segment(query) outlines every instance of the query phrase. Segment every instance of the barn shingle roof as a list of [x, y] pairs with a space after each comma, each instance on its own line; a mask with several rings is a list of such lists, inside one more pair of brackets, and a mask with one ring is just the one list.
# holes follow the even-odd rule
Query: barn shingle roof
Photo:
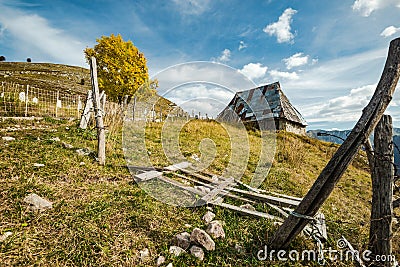
[[[230, 120], [233, 118], [232, 113], [232, 109], [244, 121], [268, 118], [274, 117], [275, 118], [286, 119], [286, 120], [300, 125], [304, 127], [308, 125], [298, 110], [292, 105], [287, 97], [282, 91], [279, 82], [274, 83], [265, 85], [245, 91], [237, 92], [234, 97], [228, 105], [218, 116], [218, 118]], [[269, 110], [267, 106], [265, 100], [268, 102]]]

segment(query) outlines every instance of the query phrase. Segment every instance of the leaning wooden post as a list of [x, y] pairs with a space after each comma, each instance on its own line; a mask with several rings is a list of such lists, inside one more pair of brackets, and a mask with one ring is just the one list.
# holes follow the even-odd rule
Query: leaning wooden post
[[[392, 236], [393, 202], [394, 165], [392, 120], [389, 115], [384, 115], [376, 127], [374, 135], [374, 146], [375, 150], [374, 163], [374, 168], [372, 174], [372, 182], [373, 190], [371, 216], [369, 244], [369, 249], [372, 253], [372, 259], [374, 259], [376, 255], [392, 255]], [[373, 262], [371, 266], [384, 266], [388, 267], [393, 266], [393, 262], [389, 259], [387, 261], [375, 263]]]
[[103, 113], [100, 106], [100, 100], [98, 84], [97, 77], [97, 66], [95, 57], [91, 57], [90, 62], [91, 82], [92, 86], [93, 104], [95, 114], [97, 131], [98, 141], [98, 158], [100, 166], [105, 164], [105, 134], [103, 120]]
[[90, 89], [87, 94], [87, 96], [84, 110], [83, 110], [82, 114], [79, 128], [84, 129], [86, 129], [89, 121], [90, 119], [90, 115], [93, 104], [92, 92]]
[[383, 72], [374, 94], [359, 120], [348, 137], [333, 156], [321, 173], [309, 191], [291, 215], [285, 221], [280, 227], [270, 241], [270, 245], [276, 249], [286, 248], [290, 243], [303, 229], [310, 221], [307, 219], [314, 216], [331, 193], [350, 163], [354, 158], [359, 148], [367, 139], [379, 121], [390, 102], [400, 76], [400, 37], [391, 41], [387, 59]]

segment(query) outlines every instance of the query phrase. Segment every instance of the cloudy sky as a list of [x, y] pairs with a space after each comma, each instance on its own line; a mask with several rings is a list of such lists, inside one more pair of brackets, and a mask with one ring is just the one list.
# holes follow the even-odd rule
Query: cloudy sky
[[[310, 129], [346, 129], [352, 127], [370, 98], [382, 72], [390, 40], [400, 36], [400, 0], [345, 0], [339, 1], [285, 0], [166, 0], [142, 1], [127, 0], [113, 1], [109, 0], [77, 1], [46, 0], [40, 1], [0, 0], [0, 54], [5, 56], [8, 61], [23, 61], [30, 56], [34, 62], [53, 62], [87, 67], [82, 52], [85, 47], [92, 47], [99, 36], [120, 33], [126, 41], [130, 39], [147, 56], [150, 75], [161, 77], [160, 92], [168, 91], [169, 96], [177, 102], [186, 103], [192, 99], [201, 112], [216, 113], [215, 107], [199, 104], [199, 98], [212, 98], [210, 102], [228, 103], [234, 91], [247, 89], [252, 84], [259, 85], [279, 81], [284, 92], [308, 121]], [[400, 127], [400, 93], [397, 93], [388, 112], [393, 116], [395, 126]], [[223, 64], [220, 68], [205, 68], [203, 63], [198, 66], [201, 71], [197, 72], [195, 63], [187, 66], [183, 62], [208, 61]], [[174, 81], [174, 91], [167, 86], [173, 77], [186, 77], [188, 68], [193, 75], [182, 85]], [[231, 74], [236, 71], [244, 75], [253, 83], [246, 81], [236, 83]], [[172, 70], [173, 75], [165, 75], [164, 69]], [[221, 78], [226, 82], [220, 85]]]

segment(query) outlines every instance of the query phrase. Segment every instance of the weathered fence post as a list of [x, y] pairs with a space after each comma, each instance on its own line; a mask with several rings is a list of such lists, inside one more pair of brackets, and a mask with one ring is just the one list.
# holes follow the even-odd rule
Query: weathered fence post
[[105, 164], [105, 131], [103, 121], [103, 113], [100, 107], [100, 99], [98, 83], [97, 78], [97, 66], [95, 57], [91, 57], [90, 62], [91, 79], [92, 89], [93, 103], [96, 121], [97, 132], [98, 140], [98, 158], [100, 166]]
[[[376, 255], [382, 256], [383, 255], [387, 256], [392, 255], [392, 237], [393, 201], [394, 165], [394, 158], [392, 132], [392, 118], [388, 115], [384, 115], [375, 128], [374, 139], [375, 156], [374, 157], [374, 167], [372, 173], [372, 183], [373, 189], [370, 231], [369, 248], [372, 253], [371, 259], [374, 259]], [[388, 267], [393, 266], [392, 259], [385, 258], [388, 260], [375, 263], [373, 262], [371, 266], [383, 266]]]
[[399, 79], [400, 73], [400, 37], [391, 41], [388, 54], [387, 60], [381, 77], [374, 94], [369, 103], [364, 109], [362, 115], [350, 134], [331, 159], [321, 173], [309, 191], [294, 211], [279, 228], [270, 241], [272, 247], [278, 249], [287, 247], [290, 243], [303, 229], [309, 222], [308, 218], [313, 217], [317, 212], [331, 193], [356, 154], [361, 145], [365, 142], [381, 118], [384, 112], [391, 100]]
[[29, 89], [29, 85], [26, 86], [25, 102], [25, 117], [27, 117], [28, 111], [28, 97]]
[[93, 106], [93, 103], [92, 92], [90, 89], [87, 94], [86, 103], [85, 102], [85, 107], [82, 114], [80, 123], [79, 128], [84, 129], [86, 129], [90, 118], [90, 113]]
[[58, 117], [58, 112], [59, 100], [60, 102], [59, 97], [59, 91], [57, 91], [56, 96], [56, 104], [55, 113], [55, 117]]

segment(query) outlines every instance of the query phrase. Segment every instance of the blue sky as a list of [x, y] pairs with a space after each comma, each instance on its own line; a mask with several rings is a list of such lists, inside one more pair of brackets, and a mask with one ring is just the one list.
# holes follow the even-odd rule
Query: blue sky
[[[351, 128], [360, 115], [362, 109], [368, 102], [381, 74], [390, 40], [400, 36], [400, 0], [355, 0], [327, 1], [296, 0], [290, 1], [274, 0], [256, 1], [216, 0], [112, 1], [108, 0], [94, 1], [63, 1], [57, 0], [45, 1], [0, 0], [0, 54], [6, 56], [7, 61], [23, 61], [30, 56], [34, 62], [49, 62], [69, 64], [87, 67], [82, 52], [85, 47], [92, 47], [99, 36], [120, 33], [126, 41], [130, 39], [145, 55], [148, 60], [149, 72], [153, 75], [175, 64], [196, 61], [210, 61], [222, 63], [240, 71], [258, 85], [279, 81], [284, 92], [307, 120], [310, 128], [343, 129]], [[178, 102], [191, 97], [190, 92], [197, 91], [197, 96], [210, 93], [213, 89], [206, 85], [195, 84], [192, 90], [185, 90], [171, 98]], [[395, 126], [400, 127], [400, 93], [396, 94], [388, 111], [393, 117]], [[212, 92], [219, 102], [229, 102], [231, 94]], [[221, 74], [229, 79], [229, 72]]]

